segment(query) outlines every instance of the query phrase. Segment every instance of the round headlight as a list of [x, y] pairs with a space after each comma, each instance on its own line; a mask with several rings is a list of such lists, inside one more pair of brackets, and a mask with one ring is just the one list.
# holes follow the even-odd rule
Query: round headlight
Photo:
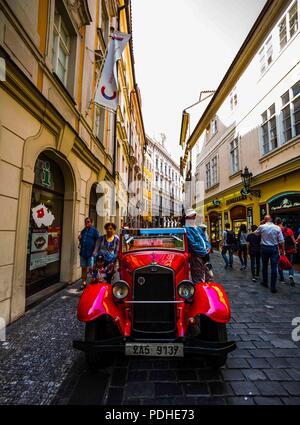
[[129, 290], [127, 283], [124, 281], [119, 281], [115, 283], [114, 282], [112, 289], [112, 290], [114, 297], [120, 300], [121, 299], [125, 299], [123, 298], [127, 297]]
[[185, 299], [189, 299], [193, 297], [195, 290], [193, 283], [189, 281], [184, 281], [180, 283], [178, 287], [178, 292], [179, 296]]

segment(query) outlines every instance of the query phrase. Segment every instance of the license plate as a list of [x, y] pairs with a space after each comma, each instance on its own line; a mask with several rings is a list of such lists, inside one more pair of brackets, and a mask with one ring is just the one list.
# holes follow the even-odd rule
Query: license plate
[[125, 355], [132, 356], [147, 356], [170, 357], [183, 357], [184, 355], [183, 344], [178, 343], [170, 344], [163, 344], [153, 343], [149, 344], [145, 343], [126, 343], [125, 348]]

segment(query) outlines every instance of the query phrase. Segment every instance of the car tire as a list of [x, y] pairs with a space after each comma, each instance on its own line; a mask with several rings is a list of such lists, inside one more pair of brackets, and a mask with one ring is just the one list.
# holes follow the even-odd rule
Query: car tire
[[[91, 322], [87, 322], [85, 328], [85, 342], [93, 342], [113, 337], [112, 330], [110, 325], [109, 320], [105, 315], [99, 319], [95, 320]], [[95, 371], [101, 369], [111, 366], [114, 360], [114, 353], [106, 352], [86, 351], [85, 353], [86, 361], [88, 366], [91, 371]]]
[[[204, 316], [201, 321], [201, 326], [203, 330], [202, 334], [201, 334], [200, 338], [207, 341], [224, 342], [228, 342], [226, 324], [214, 322], [214, 321]], [[223, 366], [226, 362], [227, 358], [227, 354], [222, 354], [220, 355], [216, 355], [206, 356], [205, 359], [208, 366], [214, 369], [217, 369]]]

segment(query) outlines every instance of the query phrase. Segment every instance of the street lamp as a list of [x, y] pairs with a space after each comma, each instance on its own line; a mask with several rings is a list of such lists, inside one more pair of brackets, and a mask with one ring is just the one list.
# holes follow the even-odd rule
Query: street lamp
[[246, 166], [243, 173], [241, 173], [242, 183], [243, 181], [243, 186], [244, 186], [241, 191], [241, 195], [246, 196], [250, 195], [249, 194], [259, 197], [261, 196], [261, 191], [259, 190], [255, 190], [251, 189], [251, 183], [253, 175], [251, 171], [250, 173], [249, 170], [247, 166]]
[[244, 173], [241, 173], [241, 175], [244, 187], [246, 188], [250, 188], [251, 184], [251, 180], [253, 175], [251, 172], [249, 172], [247, 165], [244, 170]]

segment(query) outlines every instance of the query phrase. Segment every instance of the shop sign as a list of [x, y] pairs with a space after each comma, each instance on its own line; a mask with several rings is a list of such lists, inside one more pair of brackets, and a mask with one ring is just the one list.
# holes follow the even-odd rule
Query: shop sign
[[36, 184], [38, 184], [49, 189], [54, 189], [54, 181], [53, 181], [51, 168], [50, 161], [39, 159], [38, 158], [36, 165]]
[[217, 199], [214, 199], [216, 200], [212, 200], [214, 201], [212, 202], [214, 206], [218, 207], [219, 205], [220, 207], [221, 201]]
[[300, 207], [300, 197], [299, 195], [289, 196], [287, 195], [275, 200], [276, 201], [270, 202], [270, 208], [271, 212], [272, 212], [283, 209], [295, 208]]
[[226, 205], [228, 205], [239, 202], [243, 200], [247, 199], [247, 196], [242, 195], [240, 196], [229, 199], [226, 201]]

